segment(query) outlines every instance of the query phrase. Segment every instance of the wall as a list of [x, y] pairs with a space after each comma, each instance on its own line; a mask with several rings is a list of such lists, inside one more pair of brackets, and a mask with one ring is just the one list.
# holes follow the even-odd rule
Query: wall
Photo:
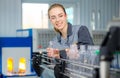
[[[112, 18], [117, 17], [120, 15], [119, 10], [119, 4], [120, 4], [119, 0], [65, 0], [66, 1], [62, 0], [60, 1], [58, 0], [0, 0], [0, 36], [16, 36], [16, 31], [17, 29], [21, 29], [22, 27], [22, 10], [21, 10], [22, 8], [21, 3], [24, 2], [41, 2], [45, 3], [47, 2], [51, 3], [55, 1], [56, 2], [62, 2], [75, 3], [75, 1], [78, 1], [76, 2], [80, 5], [76, 8], [79, 8], [80, 12], [80, 15], [75, 16], [80, 18], [75, 18], [78, 20], [76, 21], [80, 21], [81, 22], [77, 24], [82, 24], [88, 26], [89, 29], [92, 30], [91, 24], [92, 14], [93, 10], [95, 13], [95, 20], [96, 24], [94, 25], [98, 28], [96, 29], [105, 29], [107, 24], [111, 19], [112, 21]], [[98, 20], [98, 14], [100, 11], [100, 15], [101, 17], [99, 21]]]
[[119, 1], [119, 18], [120, 16], [120, 0]]
[[15, 36], [16, 35], [16, 31], [17, 29], [21, 29], [22, 26], [20, 25], [22, 24], [21, 19], [21, 0], [0, 0], [0, 37], [3, 36]]
[[94, 18], [96, 29], [97, 30], [101, 30], [99, 29], [104, 30], [106, 27], [108, 22], [114, 18], [114, 17], [118, 17], [119, 15], [119, 0], [80, 0], [80, 23], [85, 25], [89, 27], [88, 28], [92, 30], [92, 24], [91, 26], [92, 16], [93, 11], [94, 13], [95, 18], [94, 16]]

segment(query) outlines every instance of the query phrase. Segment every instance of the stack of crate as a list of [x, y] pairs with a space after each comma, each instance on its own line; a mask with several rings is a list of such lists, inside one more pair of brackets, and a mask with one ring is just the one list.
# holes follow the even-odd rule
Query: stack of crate
[[38, 36], [39, 42], [38, 40], [39, 45], [41, 45], [43, 49], [47, 48], [49, 44], [49, 40], [50, 42], [54, 37], [56, 34], [54, 30], [46, 29], [40, 29], [38, 33], [40, 34], [38, 34], [39, 38]]
[[107, 32], [108, 31], [100, 30], [94, 30], [96, 31], [92, 31], [93, 40], [95, 45], [100, 45], [102, 42]]

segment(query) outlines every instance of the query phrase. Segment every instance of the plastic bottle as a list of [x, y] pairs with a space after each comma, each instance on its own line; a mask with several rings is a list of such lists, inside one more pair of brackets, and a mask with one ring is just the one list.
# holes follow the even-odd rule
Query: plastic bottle
[[118, 68], [119, 67], [118, 62], [118, 57], [119, 59], [118, 54], [118, 52], [114, 52], [113, 57], [113, 59], [111, 63], [111, 68]]
[[54, 57], [54, 53], [53, 49], [54, 51], [53, 45], [53, 41], [50, 41], [49, 44], [49, 48], [52, 48], [52, 50], [51, 54], [52, 58], [50, 59], [50, 63], [53, 64], [55, 63], [55, 59], [52, 57]]
[[118, 52], [118, 59], [117, 57], [118, 63], [118, 67], [120, 70], [120, 52]]
[[[85, 45], [80, 45], [79, 54], [80, 58], [79, 56], [79, 61], [80, 63], [84, 63], [85, 62], [84, 58], [86, 50], [86, 49]], [[86, 72], [85, 71], [85, 68], [81, 67], [79, 67], [79, 71], [82, 73]]]

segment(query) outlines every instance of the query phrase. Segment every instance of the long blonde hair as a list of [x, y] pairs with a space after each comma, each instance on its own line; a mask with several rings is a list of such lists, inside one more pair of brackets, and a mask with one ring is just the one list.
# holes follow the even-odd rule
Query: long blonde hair
[[[61, 7], [66, 15], [66, 12], [64, 6], [60, 4], [56, 3], [55, 3], [51, 5], [48, 10], [48, 15], [49, 19], [50, 17], [49, 13], [51, 9], [58, 7]], [[55, 31], [60, 33], [60, 31], [54, 27], [54, 29]]]

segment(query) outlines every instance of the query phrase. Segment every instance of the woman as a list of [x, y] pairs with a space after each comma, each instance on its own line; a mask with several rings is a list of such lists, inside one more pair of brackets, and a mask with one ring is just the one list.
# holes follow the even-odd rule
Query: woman
[[[93, 44], [93, 42], [88, 30], [85, 26], [74, 26], [68, 22], [67, 21], [67, 15], [64, 7], [62, 6], [64, 5], [58, 4], [53, 4], [53, 6], [52, 4], [48, 10], [48, 14], [50, 21], [53, 25], [56, 32], [57, 32], [57, 36], [53, 39], [52, 44], [52, 46], [49, 46], [53, 48], [47, 48], [48, 56], [51, 57], [59, 57], [59, 58], [63, 56], [64, 59], [64, 54], [66, 54], [63, 51], [64, 49], [64, 51], [70, 47], [70, 45], [76, 43], [78, 45], [78, 49], [80, 44], [89, 45]], [[54, 55], [51, 55], [55, 53], [52, 53], [53, 49], [54, 47], [54, 51], [62, 51], [61, 53], [63, 53], [63, 55], [62, 56], [60, 56], [62, 55], [58, 56]]]
[[[64, 7], [62, 6], [64, 5], [58, 4], [53, 4], [53, 6], [52, 4], [48, 10], [48, 14], [50, 21], [54, 27], [54, 28], [57, 33], [56, 37], [53, 39], [51, 45], [50, 43], [50, 47], [47, 48], [48, 55], [49, 57], [62, 58], [66, 59], [67, 57], [67, 55], [69, 52], [70, 45], [75, 44], [77, 44], [79, 50], [79, 45], [81, 44], [88, 45], [92, 45], [93, 43], [92, 39], [87, 28], [84, 26], [74, 26], [67, 21], [67, 15]], [[57, 67], [56, 66], [54, 71], [56, 78], [64, 78], [61, 74], [60, 76], [58, 69], [57, 71], [55, 70], [59, 68]]]

